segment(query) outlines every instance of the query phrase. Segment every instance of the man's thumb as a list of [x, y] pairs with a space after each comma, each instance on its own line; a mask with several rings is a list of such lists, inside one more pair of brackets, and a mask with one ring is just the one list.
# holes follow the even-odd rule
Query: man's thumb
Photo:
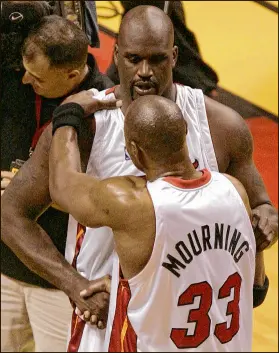
[[110, 293], [110, 289], [111, 289], [110, 285], [111, 283], [111, 279], [107, 276], [105, 276], [105, 277], [101, 279], [96, 281], [95, 283], [91, 283], [88, 287], [80, 292], [80, 295], [82, 298], [86, 298], [91, 296], [96, 293], [101, 292], [105, 292]]

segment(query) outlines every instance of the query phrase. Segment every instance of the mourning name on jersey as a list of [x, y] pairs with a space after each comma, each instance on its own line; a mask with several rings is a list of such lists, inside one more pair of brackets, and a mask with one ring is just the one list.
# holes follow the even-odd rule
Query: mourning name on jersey
[[180, 240], [175, 246], [175, 250], [177, 253], [176, 257], [170, 254], [167, 255], [167, 261], [162, 263], [162, 266], [178, 277], [180, 277], [179, 269], [184, 269], [192, 262], [193, 258], [208, 250], [223, 250], [229, 252], [236, 264], [249, 249], [249, 243], [243, 239], [241, 232], [229, 225], [215, 223], [215, 231], [211, 232], [209, 225], [205, 225], [201, 226], [199, 237], [196, 230], [194, 230], [190, 233], [187, 234], [187, 246], [183, 240]]

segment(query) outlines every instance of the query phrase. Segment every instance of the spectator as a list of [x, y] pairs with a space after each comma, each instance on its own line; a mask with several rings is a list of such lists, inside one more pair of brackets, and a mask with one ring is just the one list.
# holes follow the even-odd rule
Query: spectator
[[[113, 85], [110, 79], [100, 73], [94, 58], [91, 54], [87, 56], [88, 41], [85, 33], [70, 21], [56, 15], [45, 16], [36, 27], [30, 32], [25, 40], [23, 50], [23, 60], [27, 71], [22, 70], [20, 58], [17, 58], [17, 65], [10, 65], [13, 61], [9, 55], [15, 57], [19, 50], [15, 52], [5, 51], [5, 66], [1, 68], [3, 87], [1, 94], [1, 171], [9, 171], [11, 164], [18, 159], [25, 161], [29, 158], [29, 151], [30, 147], [34, 148], [41, 132], [51, 119], [53, 110], [64, 100], [67, 95], [94, 87], [100, 91]], [[1, 242], [1, 351], [9, 351], [13, 352], [24, 351], [64, 351], [66, 347], [66, 342], [72, 311], [69, 301], [66, 295], [32, 272], [23, 264], [5, 244]], [[37, 222], [49, 235], [60, 252], [64, 256], [66, 241], [68, 221], [68, 214], [51, 207], [39, 217]], [[30, 1], [26, 6], [30, 7]]]

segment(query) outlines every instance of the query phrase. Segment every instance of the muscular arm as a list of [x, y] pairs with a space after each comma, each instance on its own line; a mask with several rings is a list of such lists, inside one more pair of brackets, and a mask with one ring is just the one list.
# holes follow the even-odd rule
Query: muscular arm
[[88, 175], [81, 173], [80, 156], [77, 140], [77, 134], [74, 128], [66, 126], [60, 128], [56, 131], [52, 141], [50, 152], [49, 165], [49, 188], [52, 200], [58, 204], [64, 210], [74, 216], [75, 219], [82, 224], [92, 228], [104, 226], [117, 227], [117, 223], [121, 222], [125, 208], [125, 199], [127, 199], [127, 204], [131, 188], [125, 190], [128, 178], [120, 177], [107, 179], [103, 181]]
[[92, 298], [82, 299], [78, 293], [90, 283], [78, 273], [64, 258], [54, 245], [46, 232], [37, 224], [36, 220], [43, 211], [51, 204], [51, 200], [49, 192], [49, 171], [48, 164], [52, 125], [50, 125], [42, 135], [32, 156], [22, 167], [13, 179], [3, 195], [1, 199], [1, 238], [27, 267], [66, 293], [77, 305], [81, 311], [87, 310], [92, 311], [96, 309], [96, 299]]
[[253, 218], [253, 225], [257, 241], [257, 250], [261, 250], [275, 243], [278, 238], [278, 212], [273, 206], [266, 190], [263, 180], [258, 171], [254, 163], [253, 156], [253, 140], [250, 132], [245, 122], [239, 114], [233, 110], [225, 106], [206, 97], [205, 102], [211, 132], [218, 161], [220, 171], [231, 175], [240, 180], [247, 192], [252, 210]]
[[[256, 253], [256, 263], [255, 272], [254, 285], [262, 286], [264, 285], [265, 277], [265, 273], [264, 258], [262, 253]], [[235, 178], [227, 174], [224, 175], [232, 182], [232, 183], [235, 187], [241, 197], [247, 211], [248, 215], [252, 222], [252, 213], [247, 193], [243, 185]]]
[[[264, 252], [256, 252], [255, 261], [255, 274], [254, 278], [253, 297], [253, 306], [254, 308], [262, 304], [264, 301], [268, 290], [269, 284], [268, 278], [265, 273], [264, 256]], [[250, 219], [252, 220], [252, 213], [249, 202], [249, 199], [245, 189], [241, 183], [235, 178], [229, 175], [225, 174], [225, 175], [232, 183], [235, 187], [243, 201]]]
[[80, 173], [79, 152], [77, 142], [77, 135], [73, 127], [63, 127], [58, 128], [53, 137], [49, 160], [50, 166], [50, 192], [53, 200], [65, 210], [70, 213], [82, 224], [93, 228], [107, 225], [113, 229], [116, 250], [119, 257], [123, 274], [127, 278], [131, 278], [142, 270], [150, 258], [154, 243], [155, 233], [155, 221], [153, 204], [146, 187], [145, 179], [132, 176], [113, 177], [103, 180], [99, 180], [91, 176]]
[[48, 158], [51, 139], [51, 126], [49, 126], [42, 136], [32, 157], [22, 167], [7, 188], [1, 199], [1, 238], [20, 259], [23, 263], [36, 273], [63, 290], [67, 292], [67, 280], [72, 276], [66, 275], [66, 280], [62, 280], [64, 276], [63, 271], [72, 275], [73, 270], [56, 248], [49, 237], [36, 221], [39, 216], [51, 203], [48, 187]]

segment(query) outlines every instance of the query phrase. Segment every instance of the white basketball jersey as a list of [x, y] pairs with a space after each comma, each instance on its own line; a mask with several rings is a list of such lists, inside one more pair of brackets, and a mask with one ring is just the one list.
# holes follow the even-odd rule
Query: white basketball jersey
[[[144, 174], [134, 166], [125, 148], [124, 129], [124, 116], [121, 109], [114, 109], [100, 111], [95, 113], [96, 126], [96, 131], [92, 148], [87, 168], [87, 174], [92, 175], [101, 179], [115, 176], [132, 175], [140, 176]], [[188, 124], [187, 145], [188, 143], [189, 154], [195, 168], [200, 169], [206, 168], [217, 171], [218, 167], [212, 142], [205, 109], [204, 97], [201, 90], [179, 85], [177, 85], [177, 95], [176, 102], [180, 108]], [[113, 250], [114, 249], [113, 238], [111, 229], [107, 227], [95, 229], [87, 228], [76, 263], [77, 270], [85, 277], [91, 280], [101, 277], [112, 272]], [[100, 331], [89, 325], [84, 326], [79, 348], [75, 346], [76, 351], [101, 351], [100, 342], [103, 343], [104, 335], [104, 331]], [[75, 252], [77, 229], [77, 222], [70, 216], [68, 229], [68, 233], [65, 256], [69, 262], [72, 262]], [[103, 100], [115, 99], [114, 88], [101, 92], [93, 98]]]
[[119, 266], [118, 257], [115, 258], [112, 282], [111, 301], [117, 305], [110, 308], [105, 347], [105, 351], [118, 352], [161, 352], [190, 351], [213, 352], [250, 352], [252, 347], [253, 286], [255, 270], [255, 240], [250, 220], [241, 198], [232, 183], [221, 174], [204, 170], [202, 178], [198, 180], [187, 181], [177, 178], [168, 177], [146, 184], [154, 205], [156, 220], [156, 235], [152, 254], [148, 263], [138, 275], [128, 280], [119, 279]]

